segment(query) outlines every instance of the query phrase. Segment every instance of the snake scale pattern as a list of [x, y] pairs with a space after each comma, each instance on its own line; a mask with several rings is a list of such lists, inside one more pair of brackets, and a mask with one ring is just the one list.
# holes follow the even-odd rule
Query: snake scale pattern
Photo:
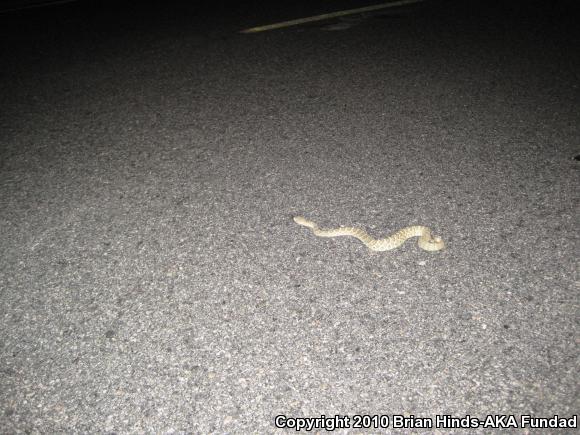
[[331, 229], [320, 229], [317, 224], [301, 216], [296, 216], [292, 219], [298, 224], [310, 228], [315, 235], [321, 237], [326, 237], [349, 236], [357, 238], [367, 246], [371, 251], [388, 251], [399, 247], [404, 244], [407, 239], [414, 237], [419, 237], [418, 242], [418, 246], [422, 249], [428, 251], [438, 251], [443, 249], [445, 245], [442, 239], [431, 235], [431, 231], [428, 227], [422, 226], [412, 226], [406, 227], [387, 237], [382, 239], [375, 239], [368, 234], [365, 230], [354, 227], [342, 227]]

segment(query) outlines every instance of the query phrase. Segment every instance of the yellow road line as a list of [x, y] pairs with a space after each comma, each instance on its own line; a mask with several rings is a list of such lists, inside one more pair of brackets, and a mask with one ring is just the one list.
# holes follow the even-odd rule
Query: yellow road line
[[262, 26], [254, 27], [242, 30], [240, 33], [254, 33], [288, 27], [306, 23], [331, 19], [333, 18], [373, 11], [392, 7], [396, 7], [421, 2], [425, 0], [400, 0], [353, 9], [338, 11], [314, 16], [291, 20], [273, 24]]

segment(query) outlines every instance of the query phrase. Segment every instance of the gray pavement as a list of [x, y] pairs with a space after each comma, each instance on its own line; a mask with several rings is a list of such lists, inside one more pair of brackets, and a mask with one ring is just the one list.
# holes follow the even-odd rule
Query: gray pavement
[[[118, 3], [77, 2], [51, 9], [1, 16], [0, 144], [0, 433], [294, 433], [274, 426], [275, 416], [388, 415], [390, 427], [378, 430], [346, 429], [334, 433], [496, 433], [500, 430], [393, 429], [393, 414], [426, 418], [501, 415], [572, 418], [579, 410], [578, 192], [580, 141], [580, 53], [576, 11], [567, 6], [433, 2], [403, 10], [246, 35], [238, 29], [323, 11], [325, 5], [300, 3], [274, 12], [254, 4], [231, 13], [220, 5], [133, 10]], [[411, 240], [398, 250], [373, 254], [353, 238], [319, 239], [291, 220], [299, 213], [325, 226], [357, 225], [378, 237], [413, 223], [430, 226], [448, 245], [443, 252], [425, 253]], [[514, 433], [534, 432], [520, 427]]]

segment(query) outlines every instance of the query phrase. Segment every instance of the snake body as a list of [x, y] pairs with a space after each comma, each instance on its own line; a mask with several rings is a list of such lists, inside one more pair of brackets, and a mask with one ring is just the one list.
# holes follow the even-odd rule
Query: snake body
[[323, 237], [351, 236], [358, 239], [366, 245], [371, 251], [388, 251], [400, 247], [408, 239], [414, 237], [419, 237], [418, 244], [421, 249], [428, 251], [438, 251], [445, 247], [443, 240], [439, 237], [432, 236], [429, 228], [424, 226], [412, 226], [406, 227], [387, 237], [382, 239], [375, 239], [368, 234], [365, 230], [354, 227], [342, 227], [331, 229], [320, 229], [317, 224], [301, 216], [297, 216], [292, 219], [298, 224], [310, 228], [316, 236]]

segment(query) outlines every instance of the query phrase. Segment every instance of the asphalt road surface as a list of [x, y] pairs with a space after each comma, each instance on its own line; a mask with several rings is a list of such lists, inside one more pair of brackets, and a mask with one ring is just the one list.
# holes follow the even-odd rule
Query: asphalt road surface
[[[221, 3], [139, 6], [139, 2], [83, 1], [0, 15], [0, 433], [295, 433], [284, 426], [321, 422], [297, 418], [348, 416], [336, 433], [497, 433], [500, 429], [436, 427], [437, 416], [484, 418], [497, 415], [514, 416], [512, 433], [534, 433], [520, 416], [573, 418], [580, 408], [578, 237], [580, 126], [580, 41], [577, 9], [570, 3], [433, 1], [248, 34], [239, 30], [366, 5], [356, 1], [249, 2], [232, 9]], [[372, 253], [355, 238], [318, 238], [291, 218], [301, 214], [325, 227], [360, 226], [378, 238], [410, 224], [427, 225], [445, 240], [446, 250], [426, 253], [412, 239], [394, 251]], [[387, 416], [358, 421], [356, 415]], [[393, 428], [404, 417], [408, 428]]]

